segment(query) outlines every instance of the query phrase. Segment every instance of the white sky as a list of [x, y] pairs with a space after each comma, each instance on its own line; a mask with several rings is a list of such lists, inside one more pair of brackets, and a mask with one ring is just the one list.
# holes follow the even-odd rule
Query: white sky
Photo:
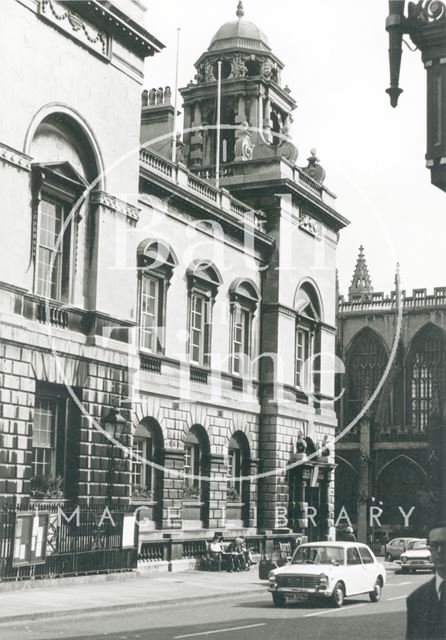
[[[396, 260], [400, 260], [403, 289], [446, 285], [444, 269], [444, 246], [446, 242], [446, 194], [430, 185], [430, 173], [425, 167], [425, 72], [419, 53], [404, 47], [400, 85], [404, 90], [397, 109], [391, 109], [385, 90], [389, 84], [387, 33], [384, 28], [389, 2], [382, 0], [244, 0], [245, 19], [252, 21], [267, 34], [273, 52], [284, 62], [283, 85], [288, 84], [299, 107], [294, 111], [293, 140], [299, 151], [298, 165], [304, 166], [310, 150], [314, 146], [327, 173], [325, 184], [338, 195], [337, 209], [352, 222], [342, 233], [338, 253], [341, 289], [345, 294], [351, 279], [359, 245], [364, 244], [370, 272], [375, 291], [390, 291], [393, 285]], [[146, 62], [145, 87], [174, 86], [177, 27], [181, 28], [180, 86], [185, 86], [195, 75], [194, 63], [207, 48], [213, 35], [223, 23], [235, 19], [237, 0], [147, 0], [146, 27], [166, 45], [166, 49]]]

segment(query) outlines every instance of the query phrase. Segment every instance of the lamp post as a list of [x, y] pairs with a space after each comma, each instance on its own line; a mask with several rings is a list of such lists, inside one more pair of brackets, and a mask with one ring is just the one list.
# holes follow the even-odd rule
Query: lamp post
[[108, 463], [107, 496], [107, 500], [111, 503], [113, 496], [114, 475], [115, 469], [115, 442], [121, 443], [126, 428], [127, 422], [118, 409], [118, 408], [113, 407], [102, 422], [104, 428], [110, 437], [108, 441]]
[[426, 164], [431, 173], [431, 183], [446, 192], [446, 3], [440, 0], [420, 0], [416, 2], [409, 2], [407, 17], [405, 13], [405, 0], [389, 0], [389, 14], [386, 21], [386, 29], [389, 34], [390, 87], [387, 89], [392, 107], [396, 107], [402, 90], [399, 86], [399, 79], [404, 35], [408, 35], [416, 47], [420, 50], [427, 75], [427, 141]]

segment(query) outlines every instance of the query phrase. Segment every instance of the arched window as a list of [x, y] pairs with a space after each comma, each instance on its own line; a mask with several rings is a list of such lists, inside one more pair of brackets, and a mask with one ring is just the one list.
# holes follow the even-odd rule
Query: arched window
[[212, 338], [211, 334], [213, 306], [218, 289], [223, 280], [217, 269], [210, 261], [195, 260], [190, 266], [187, 271], [189, 294], [189, 358], [191, 363], [203, 366], [209, 367], [211, 362], [211, 346]]
[[184, 499], [205, 500], [206, 485], [204, 478], [208, 476], [209, 440], [205, 430], [199, 425], [194, 425], [189, 431], [186, 438], [184, 449], [185, 453], [184, 458]]
[[[346, 363], [346, 416], [349, 422], [358, 414], [365, 402], [371, 395], [376, 388], [383, 374], [388, 358], [386, 351], [381, 341], [375, 333], [366, 327], [355, 336], [347, 354]], [[377, 409], [375, 404], [373, 409]]]
[[72, 302], [74, 294], [76, 257], [79, 240], [79, 224], [82, 218], [82, 204], [73, 209], [77, 202], [90, 183], [97, 177], [98, 171], [93, 153], [86, 135], [79, 124], [65, 114], [53, 113], [44, 118], [37, 128], [32, 139], [29, 152], [34, 160], [32, 168], [32, 258], [35, 266], [34, 273], [34, 292], [44, 297], [63, 302]]
[[249, 474], [249, 445], [244, 433], [240, 432], [236, 432], [229, 441], [228, 450], [228, 501], [233, 502], [244, 502], [247, 500], [246, 491], [248, 484], [243, 482], [243, 477]]
[[412, 427], [418, 431], [424, 431], [429, 424], [431, 415], [435, 409], [434, 403], [441, 404], [445, 396], [446, 341], [446, 337], [443, 331], [433, 325], [429, 326], [421, 330], [414, 340], [409, 356], [408, 369], [408, 391], [410, 420]]
[[315, 290], [309, 283], [304, 283], [297, 292], [295, 297], [294, 306], [296, 313], [295, 356], [295, 386], [304, 391], [312, 391], [319, 386], [319, 381], [314, 372], [318, 367], [314, 366], [314, 355], [319, 351], [320, 333], [319, 329], [321, 317], [321, 313], [319, 300]]
[[139, 343], [142, 350], [154, 353], [164, 353], [165, 347], [166, 303], [168, 286], [174, 269], [178, 264], [178, 260], [170, 245], [160, 240], [148, 239], [139, 244], [138, 251], [139, 297]]
[[231, 373], [238, 376], [251, 375], [251, 362], [253, 354], [253, 319], [260, 297], [258, 289], [254, 282], [247, 280], [239, 279], [234, 280], [229, 291], [231, 319]]
[[163, 451], [164, 449], [162, 431], [157, 422], [153, 419], [148, 418], [141, 421], [136, 428], [133, 439], [132, 450], [132, 494], [134, 498], [160, 499], [161, 495], [162, 472], [150, 463], [161, 465], [163, 464]]

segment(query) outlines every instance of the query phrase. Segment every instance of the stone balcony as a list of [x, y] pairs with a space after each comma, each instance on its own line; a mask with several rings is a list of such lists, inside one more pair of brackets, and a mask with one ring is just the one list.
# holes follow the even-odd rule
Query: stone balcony
[[148, 149], [141, 149], [140, 154], [141, 166], [163, 177], [174, 185], [192, 193], [202, 200], [204, 204], [209, 204], [226, 213], [237, 222], [254, 230], [262, 231], [263, 227], [264, 214], [249, 207], [239, 200], [231, 196], [225, 188], [217, 188], [204, 179], [189, 171], [184, 165], [172, 162]]
[[[335, 207], [336, 196], [328, 188], [312, 179], [304, 170], [285, 159], [279, 157], [275, 158], [253, 160], [246, 162], [235, 162], [223, 164], [220, 169], [220, 181], [222, 186], [229, 188], [236, 185], [246, 186], [261, 181], [279, 181], [288, 180], [331, 207]], [[194, 173], [205, 180], [215, 179], [215, 166], [193, 168]]]

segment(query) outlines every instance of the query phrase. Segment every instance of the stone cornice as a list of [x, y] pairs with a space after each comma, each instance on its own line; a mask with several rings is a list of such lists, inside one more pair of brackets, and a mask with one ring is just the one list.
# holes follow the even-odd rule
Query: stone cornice
[[5, 144], [0, 142], [0, 159], [6, 162], [26, 171], [30, 171], [32, 158], [29, 156], [17, 150], [12, 148]]
[[139, 221], [139, 217], [140, 209], [112, 195], [102, 191], [93, 191], [90, 195], [90, 200], [91, 204], [101, 205], [111, 210], [127, 217], [128, 220], [135, 223]]
[[[278, 303], [264, 303], [262, 306], [263, 313], [274, 313], [274, 312], [296, 319], [298, 315], [297, 311], [292, 308], [282, 304]], [[336, 327], [323, 322], [317, 322], [318, 326], [324, 331], [332, 334], [336, 334]]]

